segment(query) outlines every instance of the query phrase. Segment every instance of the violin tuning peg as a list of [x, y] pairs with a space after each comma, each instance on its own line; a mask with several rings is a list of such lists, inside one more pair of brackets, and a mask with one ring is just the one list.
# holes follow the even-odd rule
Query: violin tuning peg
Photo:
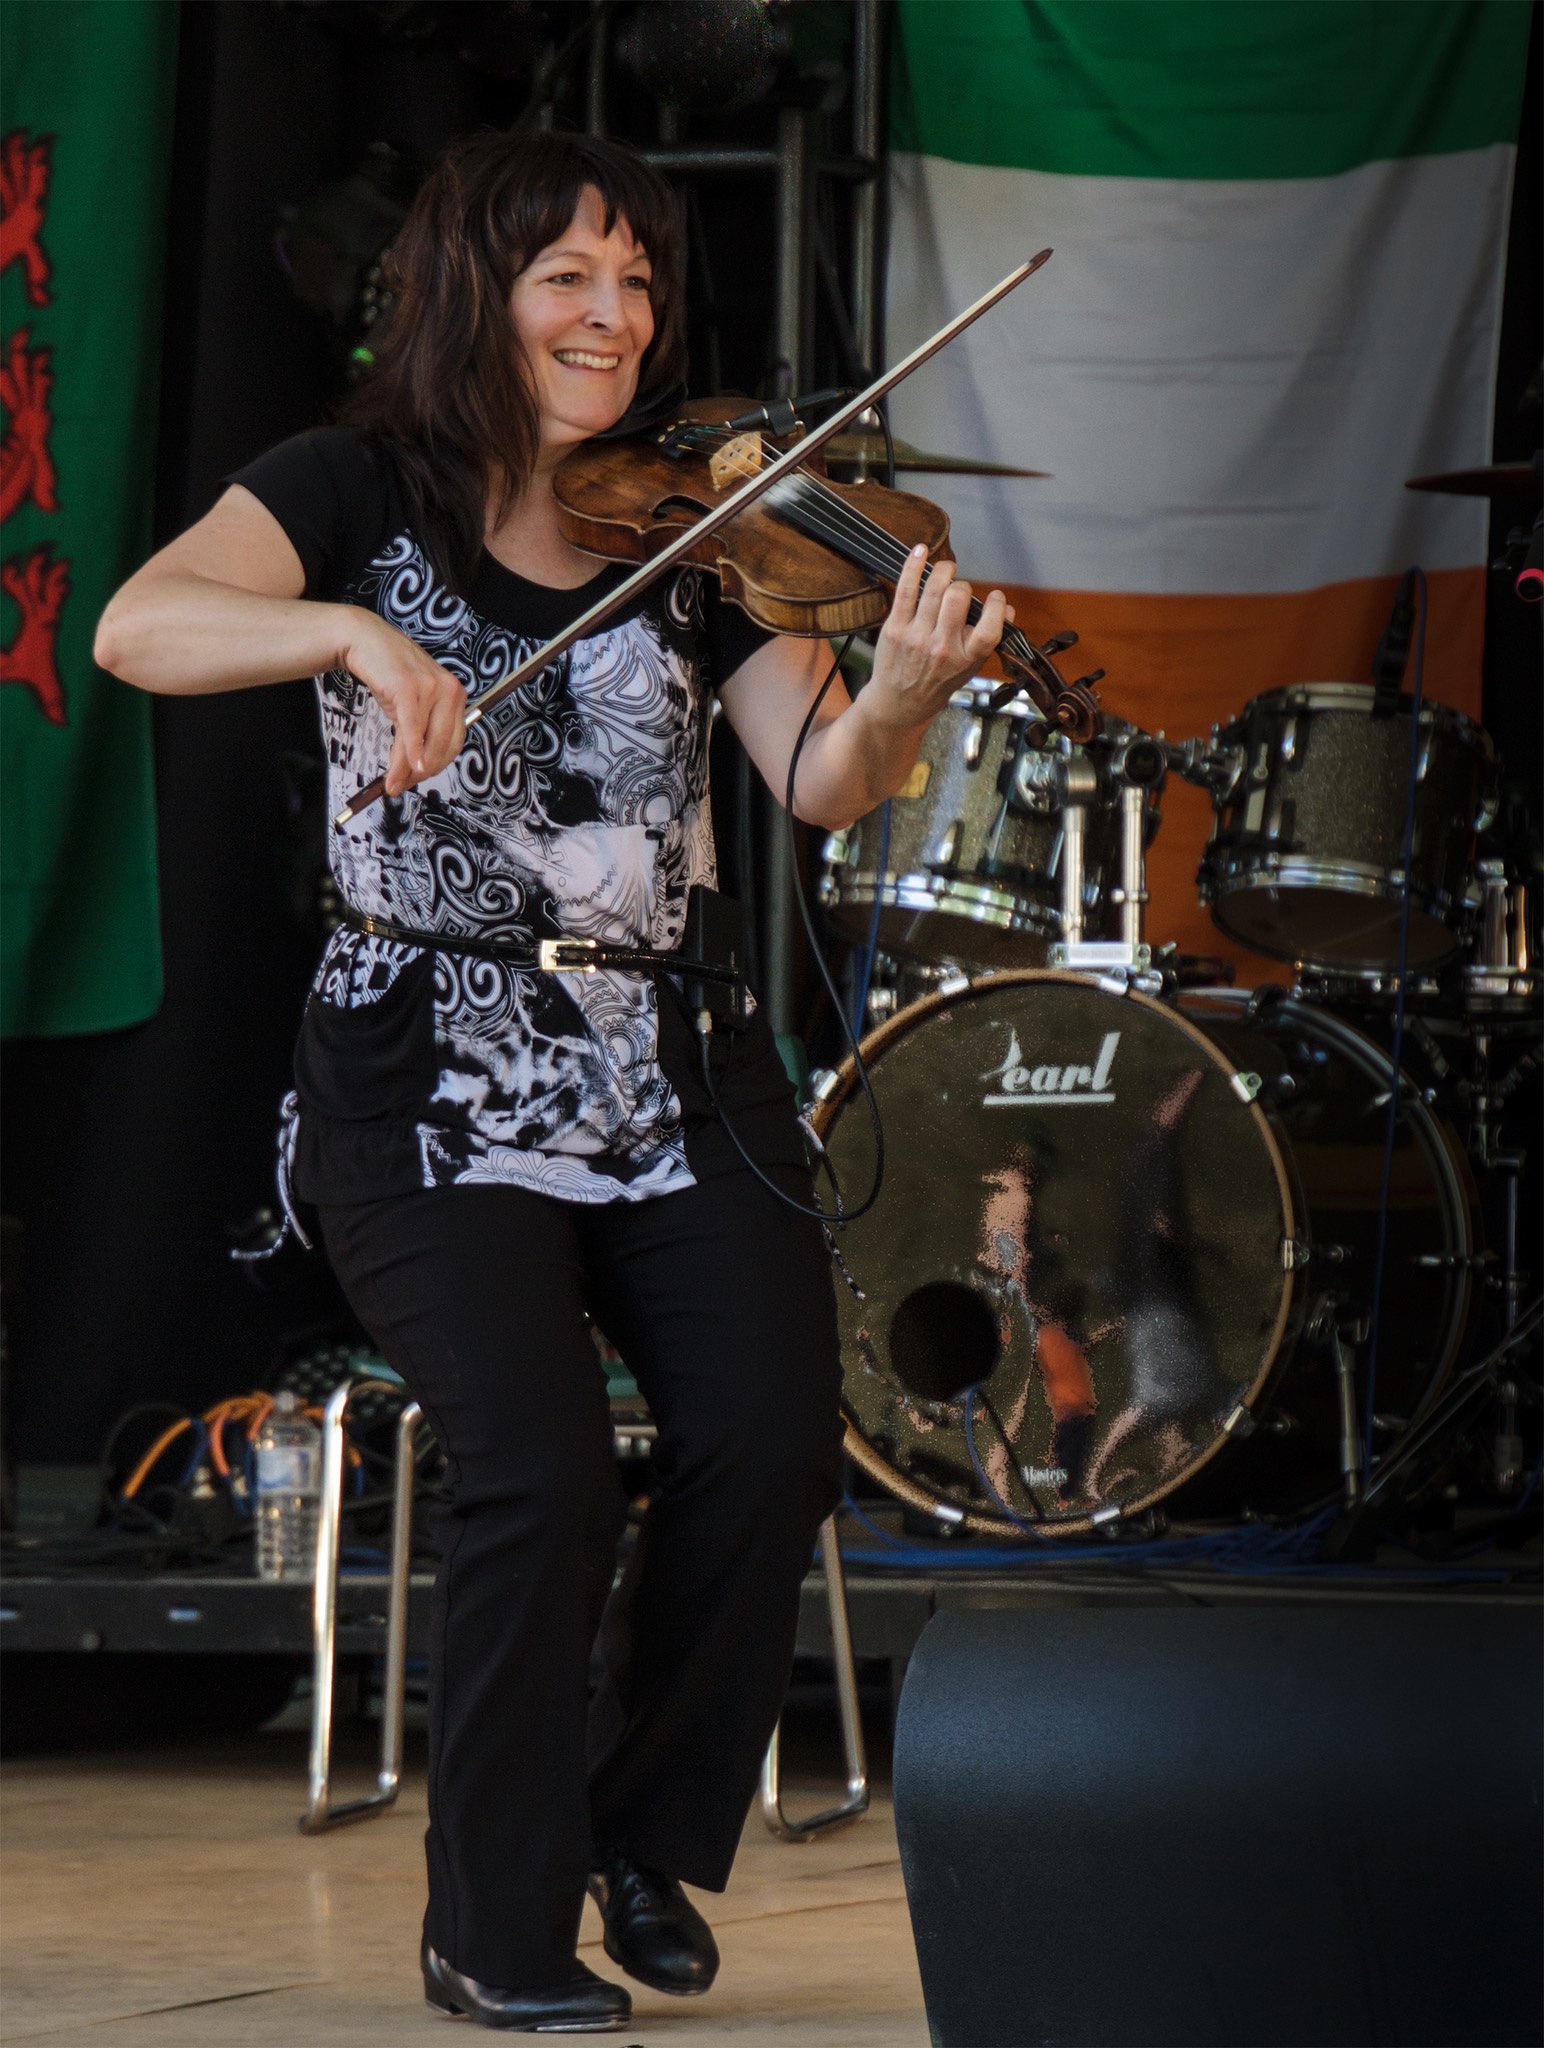
[[988, 699], [988, 708], [992, 711], [999, 711], [1021, 693], [1021, 686], [1014, 681], [999, 686]]
[[1065, 630], [1053, 636], [1040, 649], [1041, 653], [1048, 657], [1052, 657], [1076, 645], [1078, 640], [1078, 634], [1072, 630]]
[[1085, 688], [1092, 691], [1099, 682], [1104, 679], [1106, 672], [1103, 668], [1098, 668], [1077, 679], [1072, 687], [1076, 688]]

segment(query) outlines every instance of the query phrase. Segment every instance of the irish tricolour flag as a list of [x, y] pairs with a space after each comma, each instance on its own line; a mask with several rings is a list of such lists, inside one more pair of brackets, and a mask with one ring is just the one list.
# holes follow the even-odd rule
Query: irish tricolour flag
[[[1050, 244], [1053, 261], [896, 394], [896, 431], [920, 446], [1052, 471], [1047, 480], [915, 479], [950, 510], [958, 556], [973, 580], [1010, 583], [1026, 630], [1078, 629], [1074, 663], [1107, 669], [1106, 706], [1175, 738], [1205, 731], [1258, 692], [1295, 681], [1365, 681], [1399, 571], [1418, 562], [1430, 578], [1426, 690], [1478, 715], [1487, 527], [1483, 502], [1406, 492], [1406, 478], [1488, 461], [1508, 203], [1528, 29], [1526, 0], [897, 0], [892, 73], [892, 172], [887, 354], [894, 360], [1021, 259]], [[1210, 812], [1201, 793], [1171, 784], [1154, 859], [1152, 937], [1226, 951], [1193, 891]]]

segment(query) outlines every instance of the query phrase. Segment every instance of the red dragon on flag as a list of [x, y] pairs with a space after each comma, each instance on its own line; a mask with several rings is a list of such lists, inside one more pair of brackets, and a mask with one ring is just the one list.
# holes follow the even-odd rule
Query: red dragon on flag
[[[31, 329], [21, 328], [9, 338], [0, 367], [0, 396], [7, 420], [0, 446], [0, 519], [7, 519], [28, 502], [45, 512], [58, 512], [57, 480], [49, 443], [53, 420], [49, 401], [52, 382], [49, 347], [30, 347]], [[65, 694], [56, 659], [59, 623], [70, 582], [70, 562], [53, 559], [52, 543], [45, 543], [0, 565], [0, 586], [17, 607], [20, 623], [9, 645], [0, 651], [0, 682], [18, 684], [32, 691], [46, 719], [57, 726], [68, 723]], [[28, 303], [41, 308], [51, 303], [51, 264], [42, 240], [52, 163], [53, 137], [30, 138], [18, 129], [0, 141], [0, 271], [17, 261], [23, 266]]]

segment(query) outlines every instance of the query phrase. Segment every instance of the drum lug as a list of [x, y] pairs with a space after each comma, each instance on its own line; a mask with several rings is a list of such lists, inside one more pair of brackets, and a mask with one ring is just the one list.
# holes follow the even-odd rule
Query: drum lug
[[947, 976], [938, 983], [934, 992], [937, 996], [949, 997], [962, 992], [970, 986], [971, 977], [963, 972], [956, 972]]
[[1281, 1240], [1280, 1251], [1282, 1269], [1289, 1272], [1306, 1268], [1312, 1261], [1312, 1248], [1307, 1242], [1291, 1237], [1285, 1237]]
[[1124, 1511], [1120, 1505], [1112, 1504], [1095, 1511], [1091, 1518], [1091, 1526], [1096, 1529], [1108, 1529], [1121, 1519]]
[[1263, 1083], [1260, 1073], [1241, 1069], [1230, 1076], [1230, 1085], [1239, 1099], [1247, 1104], [1254, 1103], [1261, 1090]]
[[935, 872], [952, 870], [956, 864], [962, 833], [962, 822], [958, 818], [949, 824], [936, 848], [924, 865]]
[[1247, 1407], [1241, 1404], [1233, 1409], [1223, 1422], [1222, 1429], [1224, 1434], [1241, 1438], [1246, 1438], [1254, 1434], [1258, 1427], [1258, 1420]]
[[812, 1070], [808, 1077], [809, 1096], [812, 1101], [821, 1102], [827, 1100], [836, 1088], [839, 1076], [835, 1070], [821, 1068]]

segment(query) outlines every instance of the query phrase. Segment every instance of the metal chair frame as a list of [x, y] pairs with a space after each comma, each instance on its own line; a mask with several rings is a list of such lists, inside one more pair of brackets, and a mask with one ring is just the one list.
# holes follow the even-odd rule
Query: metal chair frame
[[835, 1514], [822, 1525], [819, 1542], [824, 1573], [846, 1769], [846, 1797], [837, 1804], [798, 1821], [789, 1818], [782, 1805], [780, 1755], [781, 1718], [773, 1731], [763, 1763], [760, 1782], [760, 1804], [763, 1821], [772, 1834], [783, 1841], [807, 1841], [834, 1828], [860, 1819], [870, 1805], [870, 1790], [845, 1581]]
[[300, 1830], [314, 1834], [383, 1810], [396, 1803], [401, 1783], [412, 1512], [415, 1470], [413, 1437], [422, 1412], [414, 1401], [403, 1409], [397, 1427], [390, 1553], [387, 1630], [377, 1791], [335, 1806], [330, 1799], [331, 1751], [336, 1664], [336, 1618], [345, 1464], [345, 1418], [354, 1393], [373, 1386], [400, 1392], [399, 1383], [363, 1376], [343, 1383], [330, 1396], [324, 1413], [322, 1481], [313, 1600], [313, 1674], [308, 1796]]
[[[331, 1797], [331, 1754], [335, 1689], [338, 1576], [345, 1473], [345, 1421], [350, 1400], [360, 1389], [378, 1387], [400, 1392], [397, 1382], [363, 1376], [343, 1383], [330, 1396], [324, 1413], [322, 1482], [313, 1601], [313, 1672], [308, 1797], [300, 1828], [313, 1834], [384, 1811], [396, 1802], [401, 1785], [413, 1497], [415, 1476], [414, 1435], [422, 1413], [416, 1401], [404, 1407], [397, 1426], [388, 1587], [387, 1634], [376, 1792], [335, 1806]], [[782, 1841], [804, 1841], [861, 1817], [870, 1805], [870, 1791], [845, 1582], [835, 1515], [822, 1524], [820, 1538], [847, 1775], [845, 1799], [800, 1821], [788, 1818], [781, 1803], [780, 1720], [769, 1741], [760, 1778], [760, 1807], [767, 1829]], [[619, 1424], [615, 1434], [629, 1448], [654, 1436], [652, 1423]]]

